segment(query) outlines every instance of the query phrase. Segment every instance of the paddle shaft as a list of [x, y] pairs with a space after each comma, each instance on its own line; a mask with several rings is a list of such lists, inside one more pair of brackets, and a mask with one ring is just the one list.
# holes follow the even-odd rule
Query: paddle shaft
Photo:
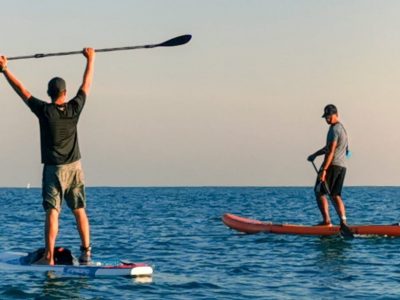
[[[191, 40], [191, 35], [183, 35], [171, 39], [161, 43], [136, 46], [119, 47], [109, 48], [95, 49], [95, 52], [106, 52], [117, 51], [128, 50], [143, 49], [147, 49], [159, 47], [170, 47], [182, 45], [187, 43]], [[32, 55], [21, 56], [9, 57], [6, 59], [11, 60], [27, 59], [34, 58], [40, 58], [54, 56], [62, 56], [80, 54], [84, 52], [81, 50], [79, 51], [60, 52], [54, 53], [40, 53]]]

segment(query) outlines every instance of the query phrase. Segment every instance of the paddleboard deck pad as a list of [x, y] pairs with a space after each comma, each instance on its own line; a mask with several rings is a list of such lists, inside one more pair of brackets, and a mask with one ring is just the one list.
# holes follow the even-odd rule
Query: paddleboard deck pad
[[[227, 213], [222, 216], [223, 223], [230, 228], [243, 233], [252, 234], [264, 232], [264, 233], [285, 234], [309, 235], [328, 236], [340, 234], [340, 226], [310, 226], [304, 225], [282, 224], [275, 224], [271, 222], [264, 222], [235, 215], [233, 214]], [[366, 235], [389, 236], [394, 236], [392, 237], [400, 236], [400, 227], [397, 223], [393, 225], [352, 225], [348, 226], [351, 231], [354, 235]]]
[[[88, 264], [79, 264], [77, 260], [71, 254], [71, 258], [67, 254], [61, 259], [56, 260], [56, 264], [52, 266], [48, 265], [42, 265], [32, 264], [37, 258], [38, 250], [31, 253], [15, 252], [8, 252], [0, 253], [0, 269], [15, 272], [53, 272], [60, 275], [79, 276], [87, 277], [110, 276], [144, 277], [150, 277], [153, 273], [152, 267], [145, 263], [138, 263], [127, 261], [122, 261], [117, 264], [110, 264], [110, 265], [98, 263]], [[61, 247], [68, 252], [69, 250]]]

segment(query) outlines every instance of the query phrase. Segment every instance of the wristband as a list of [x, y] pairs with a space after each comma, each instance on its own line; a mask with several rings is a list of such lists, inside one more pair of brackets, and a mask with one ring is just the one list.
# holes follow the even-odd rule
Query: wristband
[[7, 65], [5, 66], [4, 67], [0, 69], [0, 73], [2, 73], [7, 70]]

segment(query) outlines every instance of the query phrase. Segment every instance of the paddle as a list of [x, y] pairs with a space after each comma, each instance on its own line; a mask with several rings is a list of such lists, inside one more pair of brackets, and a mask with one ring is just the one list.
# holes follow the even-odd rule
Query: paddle
[[[349, 227], [345, 224], [341, 222], [340, 227], [340, 234], [345, 238], [354, 238], [354, 235]], [[334, 205], [336, 206], [332, 196], [329, 188], [326, 182], [326, 181], [323, 182], [326, 192], [327, 192], [330, 199], [333, 204]], [[319, 172], [314, 162], [315, 161], [311, 161], [314, 168], [317, 174], [319, 173]]]
[[[190, 35], [183, 35], [168, 40], [158, 44], [152, 44], [137, 46], [133, 46], [121, 47], [111, 48], [95, 49], [96, 52], [106, 52], [126, 50], [142, 49], [146, 49], [160, 47], [170, 47], [182, 45], [187, 43], [191, 40], [192, 36]], [[8, 57], [8, 60], [26, 59], [35, 58], [40, 58], [52, 56], [62, 56], [69, 55], [82, 54], [82, 50], [78, 51], [65, 52], [51, 53], [47, 53], [45, 54], [41, 53], [32, 55], [22, 56]]]

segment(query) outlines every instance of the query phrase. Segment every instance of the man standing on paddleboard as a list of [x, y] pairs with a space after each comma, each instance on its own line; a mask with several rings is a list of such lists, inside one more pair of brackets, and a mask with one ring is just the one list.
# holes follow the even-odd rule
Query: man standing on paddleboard
[[325, 155], [324, 160], [320, 168], [316, 184], [314, 188], [318, 205], [323, 218], [323, 221], [317, 225], [331, 226], [331, 220], [330, 216], [327, 196], [331, 197], [336, 211], [340, 219], [341, 227], [347, 229], [346, 222], [346, 216], [345, 207], [341, 195], [346, 173], [346, 156], [348, 149], [348, 138], [347, 133], [342, 123], [340, 123], [337, 109], [335, 105], [329, 104], [324, 109], [323, 117], [330, 126], [327, 136], [326, 146], [312, 154], [308, 157], [308, 161], [313, 162], [317, 156]]
[[81, 87], [75, 97], [66, 103], [66, 83], [62, 78], [56, 77], [49, 81], [47, 93], [51, 100], [51, 104], [35, 98], [10, 71], [7, 66], [7, 59], [4, 55], [0, 57], [0, 70], [5, 76], [10, 85], [23, 100], [40, 121], [41, 158], [44, 165], [43, 171], [42, 184], [43, 207], [46, 213], [45, 222], [45, 255], [36, 263], [54, 265], [54, 250], [58, 229], [58, 220], [64, 198], [74, 214], [81, 240], [81, 254], [79, 258], [81, 263], [88, 263], [91, 259], [91, 252], [89, 223], [85, 208], [86, 202], [83, 171], [80, 160], [81, 156], [78, 143], [77, 124], [91, 86], [93, 77], [95, 52], [93, 48], [85, 48], [82, 53], [86, 58], [86, 66]]

